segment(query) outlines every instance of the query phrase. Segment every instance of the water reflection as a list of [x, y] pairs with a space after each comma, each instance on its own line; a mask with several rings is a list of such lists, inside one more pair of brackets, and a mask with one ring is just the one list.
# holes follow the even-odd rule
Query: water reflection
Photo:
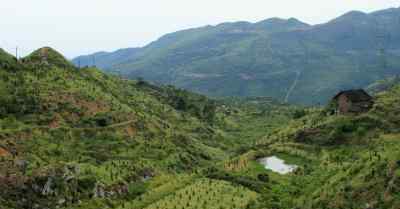
[[262, 158], [258, 160], [265, 168], [281, 174], [287, 174], [292, 172], [299, 166], [294, 165], [290, 165], [285, 163], [285, 161], [275, 156], [271, 156], [271, 157]]

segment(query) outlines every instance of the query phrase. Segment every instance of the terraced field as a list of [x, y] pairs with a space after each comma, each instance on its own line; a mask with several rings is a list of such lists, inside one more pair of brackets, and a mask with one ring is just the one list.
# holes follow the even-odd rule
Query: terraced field
[[247, 207], [251, 201], [255, 201], [257, 197], [257, 194], [241, 186], [234, 186], [230, 183], [223, 181], [212, 180], [203, 178], [195, 181], [194, 183], [182, 189], [181, 189], [159, 201], [146, 207], [145, 209], [197, 209], [201, 208], [214, 209], [243, 209]]

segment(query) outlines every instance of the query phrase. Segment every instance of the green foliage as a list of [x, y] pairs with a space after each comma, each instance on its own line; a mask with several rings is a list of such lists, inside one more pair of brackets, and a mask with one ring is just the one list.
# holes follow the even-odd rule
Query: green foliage
[[[214, 97], [237, 96], [243, 97], [254, 96], [269, 96], [281, 101], [299, 104], [326, 104], [332, 96], [340, 90], [366, 87], [377, 80], [397, 75], [400, 64], [398, 52], [400, 32], [398, 25], [399, 7], [367, 14], [351, 12], [326, 23], [312, 26], [306, 24], [294, 19], [279, 19], [275, 18], [255, 23], [242, 22], [226, 23], [180, 31], [166, 35], [146, 46], [123, 55], [121, 50], [114, 53], [101, 53], [100, 58], [109, 62], [103, 63], [101, 67], [108, 71], [131, 78], [143, 77], [144, 79], [177, 86]], [[91, 56], [85, 58], [90, 61]], [[77, 64], [78, 59], [73, 60]]]
[[305, 110], [303, 109], [298, 109], [300, 110], [296, 110], [293, 115], [294, 120], [295, 119], [298, 119], [303, 117], [307, 114]]
[[[78, 201], [86, 208], [120, 205], [118, 201], [135, 199], [148, 191], [147, 181], [151, 181], [154, 176], [180, 172], [189, 173], [196, 169], [225, 158], [229, 153], [209, 144], [219, 137], [213, 123], [217, 110], [215, 102], [203, 96], [166, 86], [157, 87], [143, 81], [139, 82], [120, 79], [114, 76], [106, 75], [94, 68], [84, 68], [77, 70], [69, 64], [62, 55], [49, 48], [42, 48], [23, 59], [14, 70], [0, 69], [0, 149], [0, 184], [7, 184], [0, 196], [0, 204], [13, 208], [32, 208], [32, 204], [47, 208], [64, 207], [79, 207]], [[51, 195], [40, 195], [48, 180], [52, 179], [50, 184]], [[182, 109], [173, 102], [182, 100], [185, 104]], [[67, 164], [72, 164], [77, 168], [73, 172], [68, 170]], [[31, 189], [26, 193], [21, 185], [25, 185]], [[13, 162], [23, 162], [23, 169]], [[90, 200], [94, 196], [101, 200]], [[111, 203], [105, 197], [114, 199]], [[28, 201], [17, 202], [20, 198]], [[3, 155], [8, 158], [3, 162]]]
[[129, 184], [128, 189], [128, 193], [129, 199], [134, 199], [136, 197], [141, 195], [145, 193], [146, 189], [145, 184], [141, 182], [139, 182], [135, 183]]
[[206, 179], [201, 179], [191, 185], [179, 190], [172, 195], [166, 197], [162, 200], [148, 206], [146, 209], [154, 209], [161, 208], [165, 209], [184, 208], [213, 208], [217, 209], [224, 208], [230, 209], [229, 208], [235, 209], [240, 208], [245, 209], [251, 200], [256, 200], [256, 193], [250, 191], [242, 187], [235, 187], [226, 182], [222, 181], [218, 181]]
[[9, 54], [2, 49], [0, 49], [0, 69], [9, 70], [15, 70], [18, 66], [17, 59], [13, 56]]
[[60, 68], [68, 68], [72, 69], [74, 68], [72, 64], [62, 55], [56, 51], [49, 47], [44, 47], [35, 51], [28, 56], [22, 59], [21, 61], [26, 64], [35, 65], [46, 65], [50, 64], [56, 66]]
[[[169, 86], [157, 86], [145, 81], [131, 81], [104, 74], [94, 68], [83, 68], [79, 70], [60, 63], [62, 57], [50, 55], [47, 61], [35, 59], [35, 55], [11, 69], [0, 69], [0, 100], [1, 104], [0, 135], [0, 206], [6, 208], [29, 208], [94, 209], [103, 208], [134, 209], [233, 208], [237, 209], [298, 208], [312, 209], [317, 208], [365, 208], [366, 204], [373, 208], [394, 208], [400, 204], [400, 134], [400, 112], [398, 106], [400, 102], [400, 86], [395, 86], [387, 91], [377, 94], [374, 107], [368, 112], [358, 115], [330, 115], [322, 108], [303, 108], [280, 104], [267, 97], [243, 98], [228, 98], [217, 101]], [[265, 169], [256, 158], [276, 155], [299, 168], [285, 176]]]

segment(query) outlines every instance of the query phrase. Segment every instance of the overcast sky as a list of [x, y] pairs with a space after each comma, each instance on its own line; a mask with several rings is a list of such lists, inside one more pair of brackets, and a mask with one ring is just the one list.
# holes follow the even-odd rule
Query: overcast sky
[[0, 47], [14, 53], [16, 46], [20, 47], [20, 54], [26, 54], [37, 48], [44, 46], [50, 46], [65, 54], [69, 58], [98, 51], [109, 51], [128, 47], [143, 46], [165, 34], [183, 29], [207, 25], [213, 25], [228, 21], [247, 21], [254, 22], [273, 17], [289, 18], [294, 17], [311, 24], [323, 23], [342, 14], [352, 10], [358, 10], [366, 12], [400, 6], [400, 0], [2, 0], [0, 7]]

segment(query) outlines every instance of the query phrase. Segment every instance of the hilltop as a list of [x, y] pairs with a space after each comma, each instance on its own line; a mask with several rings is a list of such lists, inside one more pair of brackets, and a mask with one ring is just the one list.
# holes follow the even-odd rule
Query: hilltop
[[[237, 96], [243, 97], [262, 96], [268, 96], [280, 101], [301, 104], [326, 104], [331, 96], [339, 90], [355, 88], [364, 88], [378, 80], [398, 75], [400, 65], [399, 61], [400, 35], [398, 24], [399, 7], [370, 13], [352, 11], [326, 23], [317, 25], [310, 25], [293, 18], [289, 19], [272, 18], [255, 23], [243, 22], [224, 23], [219, 25], [190, 29], [166, 35], [144, 47], [122, 55], [119, 51], [102, 54], [102, 58], [110, 57], [106, 63], [99, 63], [99, 67], [106, 71], [113, 72], [129, 78], [141, 77], [152, 81], [173, 85], [214, 97]], [[78, 58], [90, 63], [91, 55]], [[75, 65], [79, 59], [74, 59]]]
[[53, 49], [49, 47], [43, 47], [33, 52], [29, 55], [21, 60], [21, 62], [23, 62], [27, 64], [36, 65], [42, 64], [43, 65], [53, 65], [60, 68], [73, 68], [73, 66], [71, 62], [66, 59], [63, 55]]

